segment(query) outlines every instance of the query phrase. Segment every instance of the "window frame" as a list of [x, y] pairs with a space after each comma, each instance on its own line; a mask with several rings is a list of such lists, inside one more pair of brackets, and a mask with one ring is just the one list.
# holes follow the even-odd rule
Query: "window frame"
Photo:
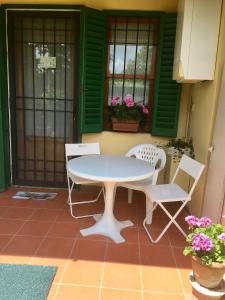
[[[145, 11], [147, 12], [139, 11], [114, 11], [108, 10], [110, 11], [106, 11], [106, 22], [107, 26], [106, 33], [106, 62], [105, 60], [106, 67], [104, 85], [104, 100], [103, 123], [103, 130], [112, 131], [110, 117], [108, 102], [108, 92], [109, 90], [108, 85], [108, 81], [112, 78], [130, 79], [135, 81], [137, 79], [149, 80], [150, 82], [153, 81], [153, 85], [149, 84], [149, 88], [151, 86], [150, 92], [148, 96], [148, 108], [150, 112], [147, 116], [145, 124], [139, 131], [144, 133], [151, 132], [153, 112], [155, 94], [155, 90], [157, 78], [158, 68], [158, 62], [160, 57], [161, 39], [161, 24], [164, 13], [162, 12], [154, 12]], [[123, 17], [125, 21], [129, 18], [132, 20], [132, 18], [137, 19], [137, 18], [153, 19], [153, 22], [157, 22], [158, 29], [156, 33], [156, 38], [154, 35], [154, 39], [156, 39], [156, 45], [152, 44], [154, 47], [154, 51], [152, 59], [153, 64], [152, 64], [150, 72], [143, 75], [131, 74], [124, 74], [126, 73], [118, 74], [114, 74], [113, 77], [110, 77], [109, 70], [109, 50], [110, 42], [109, 44], [110, 34], [108, 22], [112, 17]]]

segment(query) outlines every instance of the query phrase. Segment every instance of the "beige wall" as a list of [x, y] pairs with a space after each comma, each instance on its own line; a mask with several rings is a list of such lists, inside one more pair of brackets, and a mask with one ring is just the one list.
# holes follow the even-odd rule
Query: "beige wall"
[[132, 9], [139, 10], [151, 10], [171, 12], [175, 12], [177, 9], [177, 4], [178, 0], [160, 0], [154, 1], [156, 0], [143, 0], [139, 1], [135, 0], [128, 0], [130, 1], [124, 0], [62, 0], [64, 1], [58, 0], [4, 0], [0, 0], [0, 4], [57, 4], [75, 4], [88, 6], [93, 8], [102, 9], [113, 9], [134, 10]]
[[[225, 1], [223, 1], [222, 13], [220, 29], [219, 41], [216, 65], [215, 72], [215, 77], [214, 81], [208, 81], [195, 84], [192, 85], [190, 93], [191, 93], [192, 101], [194, 104], [194, 110], [191, 114], [190, 127], [190, 135], [192, 136], [195, 148], [196, 158], [198, 160], [205, 164], [208, 164], [209, 154], [208, 149], [211, 144], [213, 129], [216, 113], [217, 103], [222, 73], [222, 70], [225, 58]], [[199, 215], [201, 214], [204, 196], [205, 182], [207, 171], [207, 167], [204, 175], [198, 185], [190, 206], [191, 212], [195, 214]]]

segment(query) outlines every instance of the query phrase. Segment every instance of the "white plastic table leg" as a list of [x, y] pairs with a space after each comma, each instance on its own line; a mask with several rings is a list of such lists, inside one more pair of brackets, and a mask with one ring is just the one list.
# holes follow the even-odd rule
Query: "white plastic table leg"
[[152, 222], [153, 206], [153, 205], [152, 201], [147, 198], [147, 195], [146, 197], [146, 217], [148, 217], [146, 223], [147, 224], [151, 224]]
[[116, 183], [114, 182], [106, 182], [104, 183], [105, 187], [105, 207], [103, 215], [99, 218], [95, 225], [92, 226], [88, 228], [80, 230], [81, 234], [85, 236], [96, 234], [104, 235], [105, 236], [110, 237], [113, 241], [117, 243], [121, 243], [125, 241], [123, 237], [121, 236], [120, 231], [125, 228], [128, 227], [133, 226], [133, 223], [129, 220], [123, 221], [119, 221], [115, 218], [113, 213], [114, 201], [114, 196]]

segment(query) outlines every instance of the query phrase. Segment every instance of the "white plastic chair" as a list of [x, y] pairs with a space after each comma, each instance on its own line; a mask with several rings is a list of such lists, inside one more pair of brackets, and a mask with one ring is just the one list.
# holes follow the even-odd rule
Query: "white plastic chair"
[[[92, 203], [97, 202], [102, 192], [104, 193], [103, 186], [101, 189], [96, 198], [92, 200], [84, 201], [72, 202], [71, 195], [75, 184], [81, 184], [88, 185], [92, 184], [99, 185], [100, 183], [73, 175], [69, 173], [67, 168], [68, 193], [68, 203], [70, 207], [70, 210], [72, 217], [77, 218], [75, 219], [81, 218], [93, 216], [94, 215], [90, 215], [76, 216], [73, 213], [73, 205], [76, 205]], [[75, 156], [92, 155], [98, 155], [100, 154], [100, 150], [99, 143], [80, 143], [75, 144], [65, 144], [66, 166], [70, 158]]]
[[[159, 172], [165, 167], [166, 161], [166, 155], [164, 150], [151, 144], [141, 144], [134, 147], [128, 151], [125, 155], [125, 156], [130, 157], [134, 157], [138, 159], [144, 160], [150, 163], [152, 166], [156, 167], [154, 174], [150, 177], [144, 180], [132, 182], [126, 182], [118, 183], [117, 187], [118, 186], [128, 188], [128, 203], [131, 203], [132, 201], [133, 190], [143, 191], [144, 192], [145, 187], [149, 185], [150, 184], [156, 184]], [[148, 213], [149, 207], [149, 203], [146, 199], [146, 216]], [[159, 164], [158, 166], [156, 165]]]
[[[145, 189], [145, 193], [149, 202], [152, 207], [148, 214], [144, 220], [143, 225], [150, 239], [153, 243], [157, 243], [167, 231], [169, 227], [173, 224], [180, 230], [182, 234], [186, 237], [186, 233], [175, 220], [181, 211], [184, 207], [191, 199], [192, 194], [204, 169], [205, 166], [197, 161], [185, 155], [183, 155], [175, 173], [171, 183], [170, 184], [152, 185], [148, 185]], [[150, 219], [152, 219], [152, 214], [158, 204], [170, 219], [168, 223], [162, 231], [154, 241], [146, 225], [147, 221], [149, 222]], [[181, 169], [194, 179], [192, 186], [190, 189], [189, 193], [183, 190], [178, 184], [174, 183], [177, 176]], [[172, 216], [165, 207], [164, 204], [170, 202], [177, 202], [179, 201], [182, 203], [176, 213]]]

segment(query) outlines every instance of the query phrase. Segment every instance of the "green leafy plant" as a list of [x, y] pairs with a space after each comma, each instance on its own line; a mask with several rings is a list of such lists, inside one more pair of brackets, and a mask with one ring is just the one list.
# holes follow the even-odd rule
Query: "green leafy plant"
[[181, 156], [184, 154], [188, 155], [192, 158], [193, 158], [195, 157], [194, 153], [194, 149], [192, 139], [186, 140], [183, 138], [179, 138], [177, 139], [173, 139], [169, 140], [167, 144], [165, 146], [166, 149], [168, 154], [172, 154], [174, 155]]
[[225, 226], [218, 224], [214, 224], [208, 217], [197, 218], [194, 216], [189, 216], [184, 219], [189, 225], [191, 232], [188, 236], [186, 240], [188, 244], [185, 248], [183, 252], [184, 255], [191, 255], [200, 258], [202, 262], [206, 265], [210, 265], [213, 263], [220, 263], [225, 264]]
[[148, 114], [149, 112], [146, 106], [145, 106], [141, 103], [136, 103], [131, 95], [127, 95], [122, 102], [121, 99], [118, 95], [112, 99], [111, 106], [111, 115], [119, 121], [139, 120], [141, 120], [144, 116]]

